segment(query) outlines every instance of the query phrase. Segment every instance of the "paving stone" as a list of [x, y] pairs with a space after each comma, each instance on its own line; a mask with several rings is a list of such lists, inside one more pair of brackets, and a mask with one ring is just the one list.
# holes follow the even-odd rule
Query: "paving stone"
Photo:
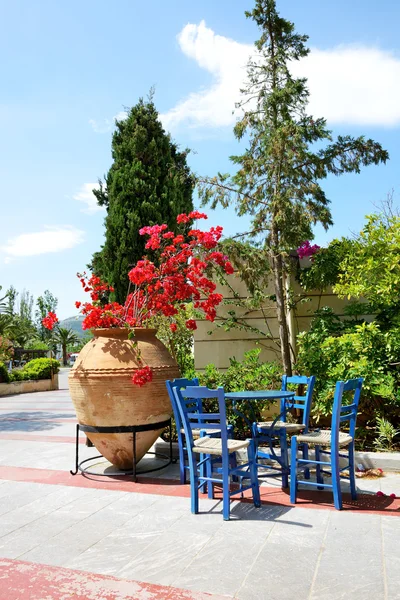
[[331, 517], [324, 543], [324, 548], [322, 553], [310, 599], [315, 600], [337, 600], [347, 598], [358, 600], [384, 600], [385, 594], [382, 548], [381, 523], [381, 517], [377, 515], [349, 513], [336, 511], [331, 513]]
[[210, 536], [205, 533], [197, 533], [193, 536], [186, 533], [175, 533], [171, 529], [158, 535], [154, 541], [146, 547], [144, 552], [138, 553], [136, 557], [125, 566], [117, 572], [117, 576], [126, 579], [132, 579], [165, 585], [171, 585], [181, 574], [187, 565], [191, 563], [193, 559], [209, 540]]
[[400, 530], [400, 518], [381, 516], [383, 540], [384, 562], [386, 579], [387, 593], [387, 600], [400, 600], [400, 554], [399, 550]]
[[260, 550], [265, 542], [265, 534], [247, 536], [241, 527], [235, 528], [236, 522], [223, 522], [223, 525], [197, 553], [192, 556], [192, 561], [187, 567], [171, 584], [175, 586], [197, 591], [203, 591], [208, 593], [233, 595], [241, 586], [251, 566], [252, 559]]

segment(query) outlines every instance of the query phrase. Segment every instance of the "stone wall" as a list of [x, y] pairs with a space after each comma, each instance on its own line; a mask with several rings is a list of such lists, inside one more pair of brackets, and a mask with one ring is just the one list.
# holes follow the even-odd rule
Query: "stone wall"
[[[271, 339], [267, 339], [260, 334], [237, 329], [233, 329], [227, 332], [215, 326], [222, 321], [217, 318], [214, 324], [204, 320], [197, 320], [198, 329], [195, 331], [194, 342], [195, 369], [203, 370], [207, 364], [212, 363], [221, 369], [229, 368], [229, 358], [234, 357], [238, 360], [242, 359], [245, 352], [255, 347], [261, 347], [261, 361], [280, 361], [280, 351], [276, 341], [279, 337], [279, 332], [276, 314], [276, 306], [274, 302], [266, 300], [261, 310], [251, 312], [246, 314], [243, 309], [235, 309], [237, 315], [245, 317], [248, 323], [265, 333], [269, 332]], [[290, 312], [289, 317], [292, 344], [294, 348], [297, 333], [309, 329], [313, 314], [316, 310], [325, 306], [331, 307], [340, 318], [344, 317], [344, 308], [348, 302], [337, 297], [329, 288], [322, 293], [318, 291], [314, 291], [307, 294], [307, 302], [297, 303], [296, 308]], [[230, 283], [241, 298], [247, 297], [248, 293], [245, 285], [239, 278], [232, 276]], [[227, 287], [220, 286], [218, 291], [223, 294], [226, 300], [233, 301], [232, 291]], [[293, 280], [290, 285], [296, 295], [305, 294], [297, 282]], [[224, 305], [219, 308], [218, 313], [220, 317], [228, 314], [230, 306]], [[266, 296], [273, 294], [272, 282], [266, 290]], [[365, 320], [372, 320], [372, 316], [364, 315]]]

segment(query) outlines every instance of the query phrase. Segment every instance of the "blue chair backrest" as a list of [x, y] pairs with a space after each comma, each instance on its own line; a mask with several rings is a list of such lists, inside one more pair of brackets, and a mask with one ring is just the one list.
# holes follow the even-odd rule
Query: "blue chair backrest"
[[173, 392], [173, 388], [177, 388], [181, 389], [185, 388], [189, 386], [198, 386], [200, 381], [196, 378], [191, 380], [184, 378], [178, 378], [171, 381], [167, 379], [166, 384], [167, 389], [170, 399], [173, 410], [178, 436], [180, 435], [180, 431], [183, 427], [181, 416], [178, 408], [175, 396]]
[[[184, 390], [174, 386], [173, 391], [180, 414], [184, 429], [188, 447], [193, 447], [193, 438], [192, 429], [215, 429], [221, 431], [222, 448], [227, 448], [227, 444], [228, 434], [226, 416], [225, 395], [224, 390], [221, 386], [215, 390], [202, 386], [188, 386]], [[218, 403], [218, 413], [203, 412], [203, 400], [208, 399], [217, 399]]]
[[[288, 384], [298, 385], [303, 385], [307, 386], [306, 392], [304, 396], [300, 396], [296, 395], [294, 398], [294, 403], [290, 403], [291, 408], [295, 408], [302, 411], [302, 423], [306, 426], [305, 431], [307, 432], [309, 425], [309, 420], [312, 402], [312, 397], [315, 384], [315, 376], [308, 377], [306, 376], [288, 376], [284, 375], [282, 378], [282, 390], [287, 392]], [[285, 400], [281, 400], [281, 413], [283, 413], [283, 420], [285, 420]]]
[[[349, 423], [349, 434], [354, 438], [355, 437], [356, 421], [361, 392], [363, 382], [363, 378], [356, 378], [344, 382], [339, 380], [336, 384], [332, 414], [332, 443], [338, 442], [339, 434], [341, 423], [348, 421]], [[353, 392], [351, 395], [351, 403], [343, 405], [343, 394], [347, 392]]]

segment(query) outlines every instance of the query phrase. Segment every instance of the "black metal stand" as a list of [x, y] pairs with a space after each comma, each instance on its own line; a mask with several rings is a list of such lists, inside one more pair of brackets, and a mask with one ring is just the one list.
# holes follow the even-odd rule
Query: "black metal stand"
[[[81, 424], [76, 425], [75, 469], [75, 471], [69, 471], [73, 476], [80, 472], [90, 475], [112, 477], [127, 475], [132, 475], [133, 482], [137, 482], [137, 475], [158, 471], [172, 464], [172, 425], [170, 418], [166, 420], [154, 423], [140, 425], [107, 427], [97, 427]], [[121, 470], [104, 473], [93, 472], [87, 467], [81, 465], [103, 457], [99, 455], [79, 462], [79, 431], [87, 433], [133, 433], [133, 453], [132, 470], [125, 471]], [[169, 457], [165, 454], [153, 452], [147, 452], [167, 462], [158, 467], [137, 471], [136, 448], [136, 437], [137, 433], [169, 428]]]

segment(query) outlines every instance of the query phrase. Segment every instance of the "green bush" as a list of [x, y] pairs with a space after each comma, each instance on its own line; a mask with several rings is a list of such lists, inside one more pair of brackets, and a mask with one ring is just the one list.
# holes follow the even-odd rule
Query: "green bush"
[[[212, 364], [207, 365], [203, 373], [188, 373], [187, 376], [192, 377], [197, 376], [201, 384], [213, 389], [219, 386], [223, 387], [226, 392], [262, 390], [269, 389], [281, 389], [282, 366], [274, 362], [260, 362], [260, 348], [245, 352], [243, 362], [231, 357], [229, 369], [223, 371], [218, 369]], [[251, 435], [246, 422], [233, 412], [232, 405], [229, 401], [226, 406], [228, 422], [235, 427], [235, 437], [247, 437]], [[260, 420], [262, 411], [272, 403], [267, 400], [251, 404], [254, 410], [253, 416]], [[211, 412], [218, 410], [215, 401], [211, 401], [205, 408]], [[239, 409], [246, 413], [247, 404], [243, 404]]]
[[21, 381], [30, 379], [29, 375], [22, 369], [13, 369], [9, 374], [9, 383]]
[[0, 383], [8, 383], [9, 381], [9, 375], [8, 371], [6, 367], [3, 363], [0, 363]]
[[26, 379], [38, 380], [39, 379], [47, 379], [51, 378], [51, 371], [55, 374], [59, 372], [60, 364], [57, 360], [48, 358], [38, 358], [30, 361], [23, 367], [22, 372], [28, 375]]
[[341, 330], [334, 316], [326, 311], [324, 317], [318, 315], [313, 321], [309, 332], [302, 332], [298, 337], [298, 358], [296, 367], [299, 372], [316, 376], [316, 384], [313, 407], [313, 415], [317, 420], [322, 416], [331, 415], [335, 385], [337, 381], [360, 377], [364, 378], [360, 409], [361, 422], [368, 422], [376, 419], [376, 414], [397, 413], [400, 406], [397, 391], [398, 384], [390, 363], [400, 347], [398, 332], [382, 332], [378, 324], [374, 322], [353, 325], [351, 330], [346, 331], [347, 324], [342, 324]]

